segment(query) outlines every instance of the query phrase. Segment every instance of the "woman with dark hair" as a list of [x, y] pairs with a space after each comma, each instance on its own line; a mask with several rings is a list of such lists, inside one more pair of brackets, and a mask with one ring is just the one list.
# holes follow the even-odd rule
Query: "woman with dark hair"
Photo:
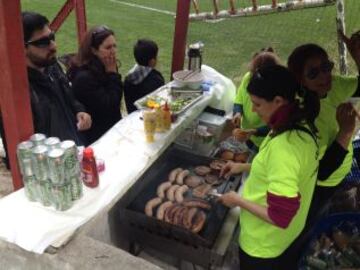
[[250, 174], [245, 182], [241, 196], [234, 192], [226, 193], [220, 198], [220, 202], [229, 207], [240, 206], [240, 234], [239, 238], [240, 252], [240, 269], [245, 270], [270, 270], [282, 270], [297, 269], [296, 262], [287, 250], [301, 232], [304, 227], [315, 184], [318, 165], [317, 131], [314, 123], [319, 111], [319, 100], [317, 96], [309, 94], [299, 99], [298, 85], [290, 72], [284, 67], [277, 65], [258, 69], [252, 77], [248, 86], [248, 90], [253, 105], [253, 109], [271, 129], [261, 145], [258, 153], [251, 164], [228, 162], [221, 171], [221, 175], [226, 177], [246, 171]]
[[87, 144], [91, 144], [102, 136], [108, 130], [121, 119], [120, 104], [123, 88], [121, 76], [118, 72], [118, 66], [115, 35], [113, 31], [105, 26], [97, 26], [88, 31], [82, 43], [69, 71], [68, 75], [72, 83], [73, 88], [76, 98], [85, 105], [93, 120], [91, 129], [83, 133], [87, 139]]
[[240, 85], [237, 91], [234, 103], [232, 123], [237, 128], [233, 130], [233, 136], [239, 140], [243, 140], [244, 134], [248, 138], [247, 145], [253, 150], [257, 151], [261, 143], [269, 131], [269, 129], [257, 114], [252, 111], [252, 105], [249, 94], [247, 91], [247, 87], [250, 81], [251, 76], [260, 68], [280, 64], [280, 60], [271, 47], [265, 48], [254, 54], [250, 63], [249, 68], [250, 69], [243, 77]]
[[[303, 93], [314, 93], [319, 96], [321, 107], [319, 115], [315, 123], [319, 131], [320, 163], [317, 179], [318, 179], [309, 215], [309, 223], [312, 223], [324, 205], [332, 196], [345, 177], [350, 172], [353, 157], [352, 138], [355, 128], [356, 112], [350, 103], [344, 103], [352, 96], [360, 96], [358, 78], [345, 76], [332, 75], [332, 71], [334, 64], [330, 60], [326, 51], [316, 44], [306, 44], [298, 47], [292, 52], [288, 59], [288, 68], [295, 76], [298, 82], [301, 84]], [[353, 56], [358, 67], [360, 67], [360, 36], [352, 36], [351, 40], [343, 36], [347, 44], [350, 52]]]

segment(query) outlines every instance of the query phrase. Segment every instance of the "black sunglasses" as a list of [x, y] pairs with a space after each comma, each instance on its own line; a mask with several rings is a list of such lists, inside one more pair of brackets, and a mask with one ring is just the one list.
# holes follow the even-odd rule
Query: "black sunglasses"
[[313, 80], [316, 79], [321, 72], [324, 73], [329, 73], [333, 70], [334, 66], [334, 62], [330, 61], [324, 61], [326, 62], [322, 62], [319, 67], [314, 67], [307, 71], [305, 75], [309, 80]]
[[26, 42], [25, 45], [32, 45], [36, 47], [43, 48], [44, 48], [48, 47], [51, 43], [51, 41], [55, 41], [55, 34], [56, 33], [52, 32], [48, 35], [50, 36], [45, 37], [35, 40]]

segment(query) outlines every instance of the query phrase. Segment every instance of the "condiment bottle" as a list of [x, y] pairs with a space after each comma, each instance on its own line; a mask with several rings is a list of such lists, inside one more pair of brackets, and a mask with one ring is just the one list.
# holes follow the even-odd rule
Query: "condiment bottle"
[[166, 102], [163, 108], [163, 126], [165, 130], [170, 130], [171, 126], [171, 122], [172, 122], [170, 109], [167, 102]]
[[163, 131], [164, 133], [163, 116], [163, 112], [160, 106], [156, 106], [155, 108], [156, 116], [156, 132], [162, 133]]
[[97, 169], [96, 162], [93, 151], [94, 150], [90, 147], [86, 147], [83, 153], [82, 168], [82, 169], [84, 176], [83, 181], [85, 185], [91, 188], [94, 188], [98, 186], [99, 182], [99, 178]]
[[146, 142], [150, 143], [154, 142], [154, 135], [156, 127], [156, 112], [155, 112], [152, 110], [144, 110], [143, 113], [143, 115], [144, 129], [146, 137]]

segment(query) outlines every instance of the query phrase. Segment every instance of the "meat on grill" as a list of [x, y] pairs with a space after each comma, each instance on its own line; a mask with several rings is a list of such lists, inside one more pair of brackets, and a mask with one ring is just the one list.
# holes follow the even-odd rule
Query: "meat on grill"
[[199, 210], [193, 219], [192, 222], [193, 226], [192, 224], [191, 231], [194, 233], [198, 233], [203, 227], [205, 223], [206, 219], [206, 215], [203, 211]]
[[206, 196], [210, 191], [212, 187], [211, 186], [211, 185], [204, 183], [206, 184], [203, 184], [193, 189], [193, 193], [192, 191], [193, 196], [197, 197], [198, 198], [202, 198], [202, 199], [206, 197]]
[[215, 160], [211, 162], [209, 166], [210, 166], [210, 168], [216, 171], [220, 171], [222, 168], [226, 163], [225, 161], [219, 160]]
[[157, 196], [161, 198], [164, 198], [165, 196], [165, 191], [172, 186], [172, 183], [169, 181], [165, 182], [164, 182], [158, 186], [157, 191]]
[[175, 200], [175, 193], [176, 189], [180, 187], [179, 185], [172, 185], [172, 186], [168, 188], [166, 192], [166, 196], [168, 200], [173, 201]]
[[222, 182], [218, 176], [213, 174], [209, 174], [205, 176], [205, 182], [209, 184], [210, 185], [216, 185]]
[[153, 217], [153, 208], [157, 206], [162, 202], [162, 198], [157, 197], [155, 198], [154, 198], [148, 201], [145, 206], [145, 210], [144, 210], [146, 215], [151, 217], [152, 215]]
[[181, 168], [176, 168], [172, 170], [169, 175], [169, 180], [172, 184], [176, 179], [178, 174], [184, 170]]
[[182, 170], [181, 172], [177, 174], [176, 179], [176, 183], [180, 185], [183, 185], [183, 182], [185, 178], [186, 177], [188, 176], [190, 172], [188, 171], [190, 170]]
[[210, 208], [211, 210], [211, 206], [207, 201], [200, 199], [187, 199], [183, 201], [182, 205], [186, 206], [187, 207], [195, 207], [209, 210]]
[[158, 207], [157, 212], [157, 219], [162, 220], [164, 219], [164, 215], [168, 208], [173, 205], [173, 202], [169, 201], [167, 201], [163, 203]]
[[202, 176], [203, 176], [211, 172], [211, 169], [209, 167], [205, 166], [198, 166], [194, 168], [194, 171], [197, 175]]
[[192, 175], [190, 176], [188, 176], [185, 180], [185, 184], [191, 188], [194, 188], [198, 186], [203, 183], [203, 178], [198, 176]]
[[180, 203], [184, 200], [183, 196], [185, 192], [189, 189], [187, 185], [184, 185], [180, 186], [180, 187], [176, 189], [175, 194], [175, 201], [179, 203]]

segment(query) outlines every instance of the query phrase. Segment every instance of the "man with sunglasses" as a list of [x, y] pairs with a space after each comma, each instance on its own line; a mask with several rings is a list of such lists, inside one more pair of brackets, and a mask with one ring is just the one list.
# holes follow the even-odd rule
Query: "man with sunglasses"
[[56, 54], [55, 34], [50, 29], [48, 25], [49, 22], [47, 18], [37, 13], [31, 12], [22, 12], [25, 51], [31, 97], [31, 103], [35, 132], [45, 133], [48, 136], [54, 136], [58, 137], [62, 140], [70, 139], [75, 141], [78, 146], [84, 144], [79, 131], [88, 130], [91, 126], [91, 118], [89, 114], [85, 112], [85, 107], [73, 97], [71, 86], [57, 61]]

